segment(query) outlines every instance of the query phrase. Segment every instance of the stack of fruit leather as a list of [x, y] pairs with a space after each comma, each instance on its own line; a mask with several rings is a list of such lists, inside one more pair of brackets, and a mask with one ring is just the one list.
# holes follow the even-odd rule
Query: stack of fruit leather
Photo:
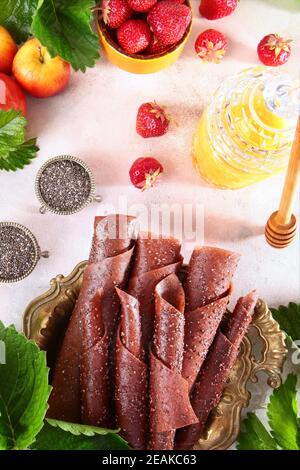
[[49, 416], [57, 419], [100, 426], [120, 427], [122, 435], [134, 449], [191, 449], [202, 434], [211, 411], [220, 401], [224, 387], [238, 355], [239, 347], [250, 323], [257, 298], [255, 291], [241, 298], [231, 316], [224, 316], [232, 290], [232, 280], [239, 258], [238, 254], [212, 247], [195, 248], [182, 282], [182, 266], [181, 245], [175, 238], [157, 237], [143, 232], [135, 239], [134, 218], [117, 215], [95, 218], [95, 230], [89, 262], [85, 271], [81, 291], [54, 366]]

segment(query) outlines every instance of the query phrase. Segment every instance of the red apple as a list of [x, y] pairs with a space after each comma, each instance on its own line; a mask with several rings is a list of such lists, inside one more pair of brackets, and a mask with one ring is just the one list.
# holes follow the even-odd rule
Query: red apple
[[2, 26], [0, 26], [0, 72], [2, 72], [10, 75], [11, 73], [13, 60], [18, 50], [16, 44], [13, 39], [9, 32]]
[[29, 40], [20, 48], [15, 57], [13, 63], [13, 73], [16, 79], [23, 88], [31, 95], [38, 98], [46, 98], [59, 93], [66, 87], [69, 81], [71, 72], [70, 64], [66, 62], [59, 57], [52, 58], [47, 50], [36, 38]]
[[8, 76], [0, 72], [0, 109], [7, 111], [12, 108], [18, 111], [21, 111], [24, 116], [26, 115], [27, 106], [26, 105], [26, 100], [25, 96], [23, 92], [17, 83]]

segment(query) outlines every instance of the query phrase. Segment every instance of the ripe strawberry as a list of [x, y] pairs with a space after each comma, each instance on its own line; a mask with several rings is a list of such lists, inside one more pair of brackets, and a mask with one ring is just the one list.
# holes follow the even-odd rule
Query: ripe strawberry
[[287, 62], [290, 56], [291, 52], [291, 48], [290, 44], [293, 40], [285, 40], [277, 34], [269, 34], [262, 39], [258, 45], [257, 51], [259, 59], [264, 65], [271, 66], [277, 66], [282, 65]]
[[192, 15], [191, 10], [187, 5], [180, 4], [176, 2], [168, 0], [162, 0], [155, 4], [148, 14], [147, 20], [155, 36], [160, 43], [166, 45], [171, 45], [176, 43], [181, 40], [185, 33], [187, 28], [190, 24]]
[[199, 8], [200, 14], [204, 17], [210, 20], [220, 19], [229, 15], [233, 13], [236, 8], [238, 4], [239, 0], [201, 0]]
[[138, 110], [136, 122], [136, 130], [138, 134], [145, 138], [162, 136], [167, 132], [169, 125], [169, 119], [165, 112], [166, 111], [155, 102], [149, 102], [141, 105]]
[[154, 35], [152, 37], [149, 45], [146, 52], [150, 55], [159, 54], [166, 51], [167, 50], [169, 46], [165, 46], [165, 45], [160, 43]]
[[125, 21], [131, 17], [133, 13], [126, 0], [103, 0], [101, 8], [102, 14], [102, 18], [105, 24], [111, 28], [115, 29], [120, 27]]
[[151, 32], [149, 27], [144, 20], [134, 19], [130, 19], [121, 25], [117, 32], [117, 38], [120, 45], [124, 51], [130, 54], [135, 54], [142, 51], [147, 48], [150, 42], [151, 38]]
[[139, 12], [146, 12], [150, 10], [158, 0], [127, 0], [129, 7], [133, 9], [132, 10]]
[[208, 29], [200, 34], [197, 39], [195, 43], [195, 49], [198, 56], [205, 62], [210, 62], [219, 63], [226, 53], [228, 45], [226, 37], [220, 32], [216, 30], [212, 29]]
[[132, 165], [129, 171], [130, 179], [133, 185], [143, 191], [152, 187], [159, 175], [163, 172], [163, 168], [161, 164], [154, 158], [150, 157], [141, 157], [136, 160]]

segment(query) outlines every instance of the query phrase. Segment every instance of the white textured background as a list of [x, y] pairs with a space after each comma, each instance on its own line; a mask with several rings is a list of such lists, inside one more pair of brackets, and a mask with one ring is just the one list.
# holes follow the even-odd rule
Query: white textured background
[[[8, 174], [3, 171], [0, 175], [0, 208], [1, 220], [13, 220], [27, 225], [37, 237], [42, 249], [50, 249], [51, 259], [41, 261], [29, 278], [15, 285], [0, 285], [0, 319], [20, 325], [21, 316], [28, 302], [47, 289], [50, 279], [58, 273], [68, 274], [77, 262], [88, 257], [94, 215], [104, 213], [107, 204], [117, 205], [118, 195], [127, 195], [129, 203], [199, 203], [205, 206], [205, 243], [235, 250], [243, 254], [236, 280], [236, 296], [256, 286], [260, 296], [272, 305], [300, 300], [299, 273], [299, 240], [291, 247], [283, 251], [276, 251], [267, 245], [262, 234], [264, 225], [269, 215], [277, 208], [283, 181], [283, 175], [238, 191], [222, 191], [206, 185], [198, 176], [192, 166], [190, 152], [193, 134], [200, 116], [211, 95], [223, 78], [248, 66], [257, 65], [256, 45], [266, 33], [277, 32], [294, 40], [292, 56], [287, 66], [294, 73], [299, 73], [300, 53], [300, 3], [296, 0], [242, 0], [234, 15], [221, 20], [210, 22], [199, 17], [197, 0], [193, 2], [195, 15], [192, 35], [180, 60], [173, 66], [156, 74], [140, 76], [128, 74], [109, 64], [105, 58], [85, 74], [73, 74], [69, 88], [62, 95], [46, 100], [29, 99], [29, 134], [39, 137], [40, 152], [38, 158], [25, 170]], [[104, 199], [103, 204], [90, 206], [80, 213], [68, 218], [49, 214], [43, 216], [38, 213], [39, 204], [34, 195], [34, 179], [38, 169], [49, 157], [64, 153], [76, 155], [87, 162], [95, 174], [98, 190]], [[135, 133], [135, 120], [137, 108], [141, 103], [154, 99], [167, 107], [177, 123], [166, 136], [155, 139], [142, 139]], [[221, 64], [202, 64], [195, 54], [193, 46], [196, 36], [207, 27], [216, 27], [228, 36], [230, 44], [229, 52]], [[166, 171], [157, 187], [144, 193], [134, 189], [128, 181], [128, 169], [134, 158], [147, 155], [156, 156], [163, 164]], [[188, 258], [192, 247], [183, 241], [183, 250]]]

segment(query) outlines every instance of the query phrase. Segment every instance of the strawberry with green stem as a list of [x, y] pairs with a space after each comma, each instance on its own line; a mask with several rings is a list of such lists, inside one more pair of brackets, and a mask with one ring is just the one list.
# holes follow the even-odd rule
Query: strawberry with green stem
[[264, 37], [260, 42], [257, 49], [259, 59], [264, 65], [269, 66], [278, 66], [282, 65], [287, 62], [291, 54], [291, 45], [292, 40], [288, 39], [288, 40], [283, 39], [280, 35], [276, 34], [269, 34]]
[[195, 50], [199, 58], [204, 62], [210, 62], [219, 63], [226, 53], [228, 45], [226, 36], [218, 31], [214, 29], [209, 29], [202, 32], [198, 37], [195, 43]]
[[139, 135], [145, 138], [162, 136], [168, 131], [170, 120], [170, 118], [167, 114], [164, 108], [158, 105], [155, 101], [142, 104], [138, 110], [136, 122], [136, 130]]
[[135, 187], [143, 191], [152, 187], [156, 181], [158, 177], [163, 171], [163, 166], [155, 158], [151, 157], [141, 157], [136, 160], [132, 165], [129, 171], [130, 180]]

